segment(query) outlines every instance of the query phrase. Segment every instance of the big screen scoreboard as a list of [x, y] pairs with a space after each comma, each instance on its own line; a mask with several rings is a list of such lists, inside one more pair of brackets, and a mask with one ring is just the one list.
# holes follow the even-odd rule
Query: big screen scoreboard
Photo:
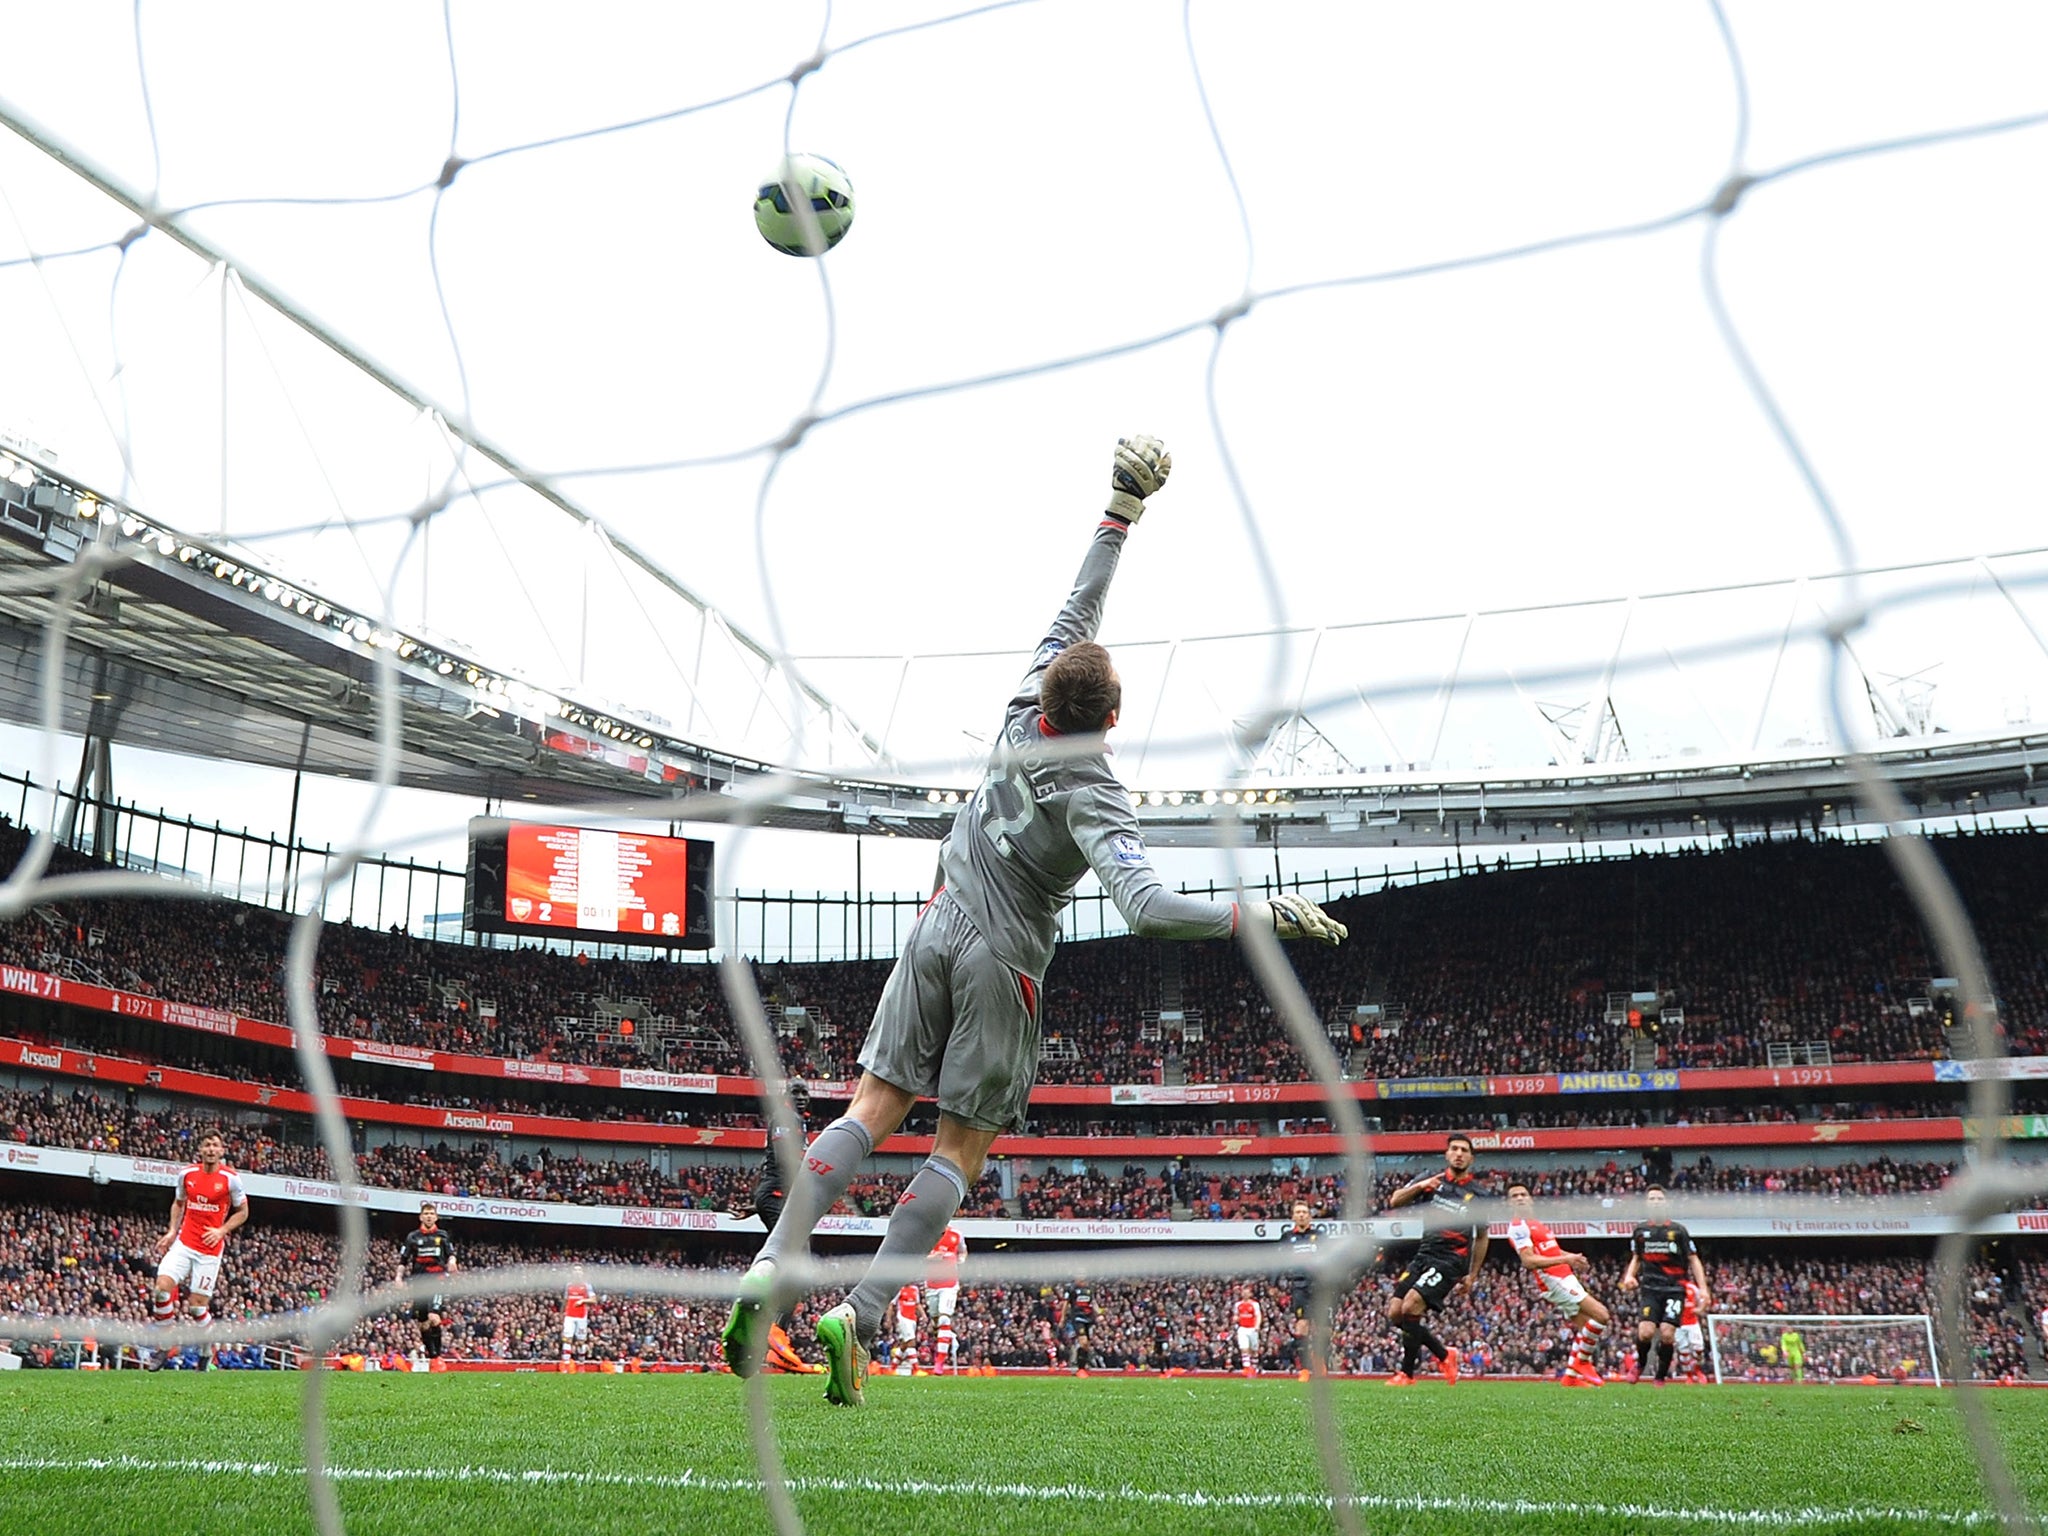
[[712, 843], [620, 830], [478, 818], [470, 822], [464, 921], [471, 930], [705, 950], [713, 945]]

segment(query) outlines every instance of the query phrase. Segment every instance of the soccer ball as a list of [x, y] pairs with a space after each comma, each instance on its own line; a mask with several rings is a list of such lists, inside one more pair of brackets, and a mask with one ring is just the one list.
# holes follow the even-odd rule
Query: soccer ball
[[[777, 250], [793, 256], [817, 256], [837, 245], [850, 228], [854, 217], [853, 187], [845, 172], [832, 160], [812, 154], [792, 154], [781, 164], [775, 178], [760, 187], [754, 206], [755, 221], [764, 239]], [[808, 201], [810, 218], [805, 217], [801, 204]], [[815, 229], [806, 228], [814, 219]]]

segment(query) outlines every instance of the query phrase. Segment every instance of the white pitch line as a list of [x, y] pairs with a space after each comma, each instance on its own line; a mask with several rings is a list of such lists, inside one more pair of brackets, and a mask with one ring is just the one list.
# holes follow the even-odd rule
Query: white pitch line
[[[1550, 1518], [1622, 1518], [1661, 1523], [1689, 1522], [1737, 1529], [1794, 1530], [1829, 1524], [1888, 1521], [1922, 1527], [1967, 1528], [1992, 1526], [1997, 1518], [1989, 1513], [1863, 1506], [1839, 1508], [1808, 1506], [1791, 1510], [1752, 1510], [1578, 1501], [1361, 1493], [1354, 1503], [1366, 1511]], [[1333, 1502], [1327, 1494], [1165, 1491], [1125, 1487], [884, 1479], [861, 1477], [796, 1477], [788, 1480], [791, 1491], [1057, 1503], [1166, 1505], [1218, 1509], [1329, 1509]], [[481, 1482], [507, 1486], [555, 1486], [757, 1494], [759, 1480], [689, 1473], [661, 1474], [463, 1466], [439, 1468], [330, 1468], [328, 1476], [340, 1483]], [[305, 1467], [275, 1462], [124, 1456], [111, 1457], [0, 1457], [0, 1472], [74, 1472], [304, 1478]]]

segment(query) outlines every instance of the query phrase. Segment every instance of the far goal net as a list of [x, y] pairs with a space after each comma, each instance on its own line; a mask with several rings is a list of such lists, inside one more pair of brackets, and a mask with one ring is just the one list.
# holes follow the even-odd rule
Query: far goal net
[[1708, 1349], [1715, 1381], [1772, 1383], [1886, 1381], [1942, 1384], [1933, 1325], [1928, 1314], [1841, 1315], [1710, 1314], [1706, 1319]]

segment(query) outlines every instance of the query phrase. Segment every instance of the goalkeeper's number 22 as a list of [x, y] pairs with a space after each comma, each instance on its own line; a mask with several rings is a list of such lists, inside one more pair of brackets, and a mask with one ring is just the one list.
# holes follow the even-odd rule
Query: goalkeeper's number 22
[[1008, 858], [1011, 852], [1010, 839], [1025, 831], [1036, 815], [1036, 805], [1026, 773], [1031, 763], [993, 764], [976, 796], [976, 807], [981, 828], [1001, 856]]

